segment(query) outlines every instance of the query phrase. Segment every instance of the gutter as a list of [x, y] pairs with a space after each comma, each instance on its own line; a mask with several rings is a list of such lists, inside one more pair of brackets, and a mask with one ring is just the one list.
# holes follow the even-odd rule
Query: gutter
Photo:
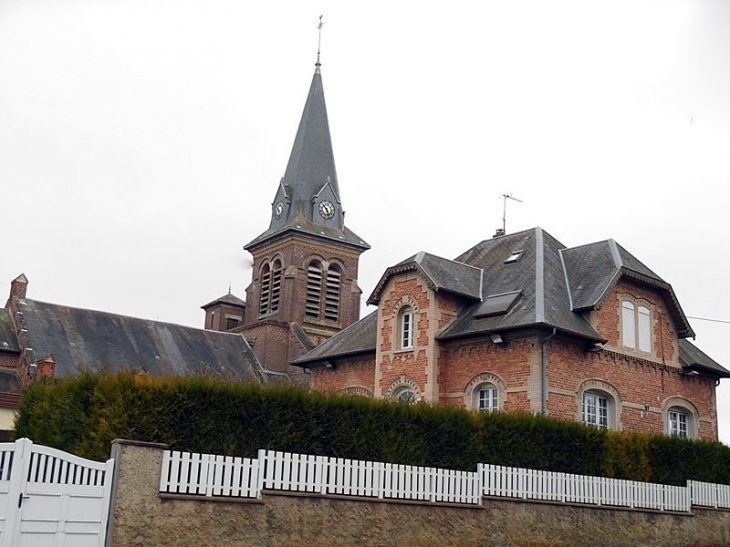
[[553, 327], [552, 333], [542, 340], [541, 345], [541, 414], [545, 417], [547, 414], [547, 400], [548, 396], [547, 383], [547, 342], [556, 335], [557, 329]]

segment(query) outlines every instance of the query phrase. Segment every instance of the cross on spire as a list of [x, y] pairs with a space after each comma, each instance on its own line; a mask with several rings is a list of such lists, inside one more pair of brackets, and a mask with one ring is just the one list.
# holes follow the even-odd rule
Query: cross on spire
[[318, 39], [318, 43], [317, 60], [315, 65], [316, 67], [316, 73], [320, 73], [320, 69], [321, 63], [320, 64], [321, 41], [321, 37], [322, 33], [321, 31], [324, 24], [323, 19], [323, 15], [320, 15], [319, 20], [318, 29], [319, 35]]

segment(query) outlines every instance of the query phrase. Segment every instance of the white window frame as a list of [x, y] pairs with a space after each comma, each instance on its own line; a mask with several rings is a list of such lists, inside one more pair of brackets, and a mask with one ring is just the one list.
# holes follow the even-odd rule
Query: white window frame
[[415, 315], [413, 308], [409, 306], [405, 306], [399, 313], [398, 329], [399, 341], [399, 349], [412, 349], [414, 345]]
[[622, 318], [622, 343], [624, 347], [637, 350], [648, 353], [652, 351], [652, 342], [651, 311], [647, 306], [641, 305], [635, 305], [632, 301], [625, 300], [621, 302]]
[[489, 412], [499, 410], [499, 388], [495, 385], [491, 383], [484, 383], [475, 387], [473, 391], [473, 407], [475, 410]]
[[668, 435], [686, 439], [690, 438], [690, 434], [691, 414], [684, 409], [679, 407], [671, 407], [668, 411], [667, 417]]
[[611, 429], [611, 397], [607, 394], [595, 391], [585, 391], [583, 394], [582, 407], [582, 414], [584, 424], [607, 429]]

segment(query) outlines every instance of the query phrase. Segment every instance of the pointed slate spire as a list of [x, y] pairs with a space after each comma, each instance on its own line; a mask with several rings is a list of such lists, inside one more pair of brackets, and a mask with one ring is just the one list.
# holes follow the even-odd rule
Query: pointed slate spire
[[340, 217], [339, 228], [342, 227], [342, 212], [340, 208], [339, 190], [321, 75], [315, 71], [289, 159], [283, 181], [291, 200], [290, 219], [300, 214], [309, 220], [315, 220], [316, 211], [313, 211], [312, 200], [329, 183], [336, 200], [337, 213], [336, 217]]
[[343, 210], [341, 201], [326, 107], [319, 60], [318, 60], [284, 176], [280, 182], [272, 207], [270, 228], [243, 248], [250, 249], [287, 230], [296, 230], [354, 245], [363, 249], [369, 248], [368, 244], [345, 227]]

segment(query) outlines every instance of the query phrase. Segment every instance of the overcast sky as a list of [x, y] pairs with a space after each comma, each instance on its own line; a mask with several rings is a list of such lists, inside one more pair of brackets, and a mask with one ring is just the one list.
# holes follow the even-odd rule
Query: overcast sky
[[[373, 246], [361, 258], [360, 283], [365, 301], [384, 269], [421, 249], [451, 259], [493, 233], [502, 223], [502, 195], [508, 193], [524, 201], [507, 204], [507, 232], [540, 226], [568, 247], [613, 238], [672, 285], [697, 335], [696, 345], [730, 369], [730, 264], [727, 213], [730, 197], [730, 2], [661, 0], [529, 0], [425, 2], [338, 1], [244, 2], [237, 0], [0, 0], [0, 290], [21, 272], [30, 279], [29, 298], [202, 327], [200, 306], [231, 290], [240, 297], [251, 279], [250, 256], [241, 247], [268, 227], [271, 204], [287, 160], [315, 66], [318, 16], [324, 14], [321, 67], [347, 225]], [[730, 444], [730, 379], [718, 389], [721, 440]]]

